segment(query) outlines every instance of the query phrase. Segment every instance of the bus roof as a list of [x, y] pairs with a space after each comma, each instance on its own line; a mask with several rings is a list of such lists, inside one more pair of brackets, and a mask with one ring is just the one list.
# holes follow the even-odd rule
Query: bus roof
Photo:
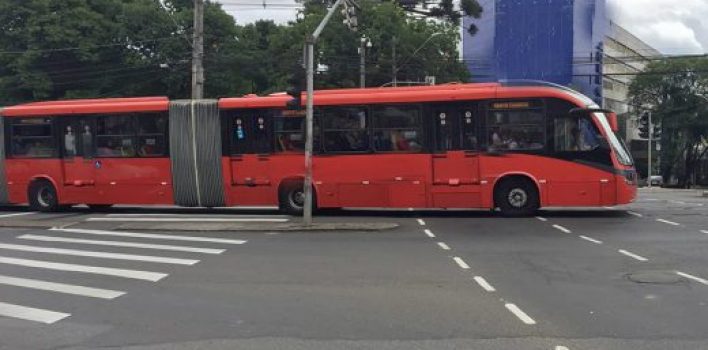
[[167, 111], [169, 106], [169, 101], [167, 97], [134, 97], [131, 98], [82, 99], [34, 102], [25, 104], [7, 107], [0, 110], [0, 115], [7, 117], [24, 116], [69, 115], [80, 114], [107, 113], [153, 112]]
[[[326, 90], [315, 91], [314, 98], [314, 104], [320, 106], [395, 103], [430, 102], [449, 102], [498, 98], [506, 98], [510, 99], [555, 97], [570, 101], [581, 107], [585, 107], [588, 101], [565, 90], [551, 85], [537, 84], [521, 84], [517, 86], [509, 84], [485, 83], [483, 84], [453, 84], [417, 87], [403, 87]], [[219, 100], [219, 107], [223, 109], [254, 108], [284, 108], [286, 103], [291, 97], [286, 94], [275, 94], [267, 96], [249, 96], [238, 98], [224, 98]], [[305, 97], [303, 93], [303, 103]]]

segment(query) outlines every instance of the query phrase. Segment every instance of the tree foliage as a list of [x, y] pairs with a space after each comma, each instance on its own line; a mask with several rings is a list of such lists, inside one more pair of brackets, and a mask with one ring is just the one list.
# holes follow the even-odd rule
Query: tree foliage
[[[39, 100], [98, 97], [164, 95], [174, 98], [188, 98], [190, 92], [193, 13], [193, 0], [0, 0], [0, 106]], [[440, 2], [441, 11], [429, 6], [430, 16], [447, 20], [431, 19], [412, 12], [395, 1], [360, 0], [360, 33], [353, 33], [344, 26], [340, 14], [330, 23], [317, 46], [317, 59], [320, 67], [326, 67], [316, 78], [317, 87], [358, 87], [359, 71], [359, 44], [362, 33], [374, 44], [366, 53], [367, 85], [378, 86], [392, 81], [393, 45], [397, 50], [398, 78], [402, 80], [422, 80], [425, 75], [435, 75], [439, 82], [464, 81], [469, 74], [458, 59], [456, 48], [458, 40], [457, 26], [453, 22], [460, 20], [454, 12], [446, 11], [447, 1]], [[301, 62], [304, 40], [321, 20], [326, 10], [325, 1], [308, 1], [298, 19], [286, 25], [277, 25], [269, 20], [239, 26], [216, 2], [207, 0], [205, 10], [205, 94], [210, 97], [237, 96], [249, 93], [266, 93], [284, 90], [294, 64]], [[425, 43], [434, 33], [436, 37]]]
[[698, 163], [708, 150], [708, 58], [695, 58], [668, 59], [651, 63], [644, 72], [635, 79], [630, 87], [630, 94], [633, 104], [652, 111], [653, 121], [662, 127], [661, 146], [661, 174], [667, 179], [672, 175], [677, 175], [680, 185], [686, 185], [692, 181]]

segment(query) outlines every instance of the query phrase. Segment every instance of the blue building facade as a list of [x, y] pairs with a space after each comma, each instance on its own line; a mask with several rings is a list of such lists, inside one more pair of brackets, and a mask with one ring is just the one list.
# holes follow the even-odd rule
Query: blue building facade
[[602, 47], [606, 31], [605, 0], [479, 0], [484, 9], [483, 16], [479, 19], [465, 18], [464, 29], [472, 22], [480, 29], [475, 36], [471, 36], [465, 31], [463, 35], [462, 55], [475, 82], [487, 82], [508, 79], [519, 79], [542, 80], [573, 87], [602, 104]]

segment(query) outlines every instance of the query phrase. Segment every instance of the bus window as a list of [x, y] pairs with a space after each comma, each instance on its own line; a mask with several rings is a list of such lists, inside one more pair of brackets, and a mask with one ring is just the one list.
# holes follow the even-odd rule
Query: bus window
[[515, 110], [493, 110], [489, 112], [487, 123], [487, 132], [489, 149], [493, 151], [534, 150], [542, 150], [545, 145], [545, 119], [542, 110], [538, 109], [517, 109]]
[[369, 150], [369, 142], [367, 110], [361, 107], [342, 107], [326, 109], [323, 112], [324, 138], [324, 151], [329, 152], [340, 153], [365, 152]]
[[382, 152], [399, 152], [410, 153], [423, 151], [422, 138], [421, 126], [422, 126], [421, 110], [419, 106], [387, 106], [374, 108], [373, 112], [374, 126], [374, 145], [376, 150]]
[[99, 157], [134, 157], [136, 153], [135, 151], [134, 132], [132, 126], [132, 116], [102, 116], [97, 118], [96, 137], [96, 144], [97, 150], [96, 155]]
[[77, 138], [76, 133], [75, 126], [73, 123], [64, 126], [63, 135], [62, 135], [64, 151], [62, 155], [66, 158], [74, 158], [77, 154]]
[[463, 147], [464, 150], [477, 150], [479, 147], [478, 132], [476, 124], [478, 123], [475, 117], [475, 112], [471, 109], [466, 109], [461, 111], [462, 117], [461, 123], [462, 127]]
[[230, 131], [231, 129], [231, 154], [244, 154], [249, 152], [249, 141], [252, 135], [251, 134], [252, 129], [250, 125], [248, 116], [244, 115], [236, 115], [231, 120]]
[[585, 152], [592, 151], [600, 147], [600, 141], [602, 137], [598, 129], [591, 121], [588, 117], [567, 117], [563, 118], [556, 118], [554, 121], [554, 135], [555, 151], [560, 152]]
[[[305, 124], [305, 118], [297, 116], [276, 116], [274, 119], [275, 147], [276, 152], [282, 153], [303, 152], [305, 147], [305, 140], [304, 136]], [[315, 118], [313, 129], [314, 136], [313, 141], [313, 151], [319, 150], [319, 127], [317, 121], [318, 118]]]
[[21, 158], [48, 158], [53, 157], [57, 154], [53, 135], [52, 120], [48, 118], [27, 118], [23, 119], [14, 120], [11, 125], [11, 156]]
[[156, 115], [154, 116], [140, 116], [138, 119], [138, 149], [137, 154], [141, 157], [154, 157], [165, 156], [167, 153], [166, 141], [167, 137], [167, 117], [163, 115]]
[[80, 121], [80, 142], [81, 155], [85, 158], [91, 158], [95, 155], [94, 146], [94, 140], [93, 125], [92, 120], [85, 118]]

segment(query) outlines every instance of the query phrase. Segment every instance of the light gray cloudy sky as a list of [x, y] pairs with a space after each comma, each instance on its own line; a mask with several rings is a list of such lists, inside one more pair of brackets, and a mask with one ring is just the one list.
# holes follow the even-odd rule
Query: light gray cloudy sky
[[[708, 0], [607, 0], [608, 8], [611, 18], [637, 36], [662, 52], [668, 54], [697, 54], [708, 53]], [[221, 0], [225, 4], [225, 9], [234, 15], [238, 23], [243, 24], [263, 18], [272, 19], [279, 23], [284, 23], [295, 18], [297, 11], [294, 5], [294, 0], [265, 0], [269, 6], [265, 9], [261, 6], [254, 6], [263, 2], [263, 0]]]

